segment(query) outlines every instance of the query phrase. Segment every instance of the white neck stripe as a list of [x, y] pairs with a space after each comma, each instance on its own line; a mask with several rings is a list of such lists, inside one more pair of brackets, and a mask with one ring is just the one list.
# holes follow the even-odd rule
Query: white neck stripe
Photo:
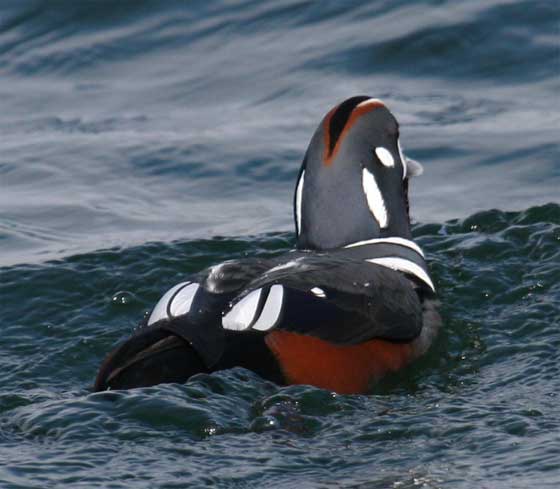
[[383, 197], [373, 174], [364, 167], [362, 174], [362, 184], [368, 206], [375, 219], [378, 221], [380, 228], [386, 228], [388, 224], [388, 216]]
[[302, 196], [304, 180], [305, 170], [303, 170], [296, 189], [296, 211], [297, 231], [297, 235], [301, 234], [302, 209]]
[[407, 174], [407, 163], [406, 158], [403, 153], [402, 148], [400, 144], [400, 140], [398, 139], [397, 138], [397, 143], [399, 155], [403, 168], [403, 180], [406, 178]]
[[428, 274], [418, 265], [406, 259], [393, 257], [388, 257], [386, 258], [382, 258], [366, 259], [367, 262], [376, 264], [399, 271], [412, 274], [414, 275], [425, 283], [435, 292], [435, 288]]
[[410, 240], [404, 238], [398, 237], [391, 237], [387, 238], [379, 238], [361, 241], [349, 244], [344, 247], [349, 248], [366, 245], [373, 244], [380, 244], [387, 243], [400, 245], [412, 249], [424, 258], [424, 254], [421, 248], [414, 242]]

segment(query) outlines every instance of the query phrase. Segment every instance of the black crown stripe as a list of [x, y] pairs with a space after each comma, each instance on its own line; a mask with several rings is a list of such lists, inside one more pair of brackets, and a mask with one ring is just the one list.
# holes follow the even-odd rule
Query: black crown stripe
[[329, 143], [328, 154], [331, 155], [342, 132], [352, 112], [357, 105], [371, 97], [365, 96], [356, 96], [348, 99], [340, 104], [331, 118], [328, 130], [329, 132]]

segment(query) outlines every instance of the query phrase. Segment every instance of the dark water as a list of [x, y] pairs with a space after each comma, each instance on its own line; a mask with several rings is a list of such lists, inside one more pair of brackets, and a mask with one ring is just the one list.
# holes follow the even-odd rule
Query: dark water
[[[353, 488], [555, 488], [560, 486], [560, 120], [560, 8], [555, 1], [382, 2], [136, 1], [7, 1], [0, 3], [0, 268], [0, 488], [102, 487]], [[369, 396], [340, 396], [308, 386], [277, 387], [242, 369], [197, 377], [184, 385], [168, 385], [126, 392], [88, 393], [97, 367], [106, 352], [127, 334], [167, 287], [212, 263], [249, 254], [276, 255], [292, 246], [291, 195], [298, 166], [315, 125], [331, 106], [357, 92], [383, 98], [401, 122], [403, 147], [425, 165], [425, 175], [413, 181], [412, 200], [416, 237], [428, 254], [442, 301], [445, 329], [428, 355], [413, 367], [386, 380]]]

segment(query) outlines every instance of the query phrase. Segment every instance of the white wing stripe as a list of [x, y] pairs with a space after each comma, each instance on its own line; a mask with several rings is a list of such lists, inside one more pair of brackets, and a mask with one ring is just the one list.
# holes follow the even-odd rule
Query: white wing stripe
[[262, 310], [261, 314], [256, 322], [251, 328], [261, 331], [265, 331], [274, 327], [277, 323], [282, 310], [283, 300], [283, 285], [274, 284], [271, 288], [265, 304]]
[[259, 301], [262, 289], [258, 289], [253, 291], [236, 304], [233, 307], [222, 319], [222, 324], [225, 329], [240, 331], [248, 328], [253, 320]]
[[183, 315], [189, 312], [195, 295], [199, 287], [198, 283], [192, 283], [179, 291], [173, 298], [170, 308], [170, 312], [173, 317]]
[[178, 284], [174, 286], [165, 293], [160, 299], [152, 311], [147, 324], [150, 325], [162, 319], [168, 318], [167, 311], [168, 302], [179, 289], [184, 286], [192, 282], [187, 281]]

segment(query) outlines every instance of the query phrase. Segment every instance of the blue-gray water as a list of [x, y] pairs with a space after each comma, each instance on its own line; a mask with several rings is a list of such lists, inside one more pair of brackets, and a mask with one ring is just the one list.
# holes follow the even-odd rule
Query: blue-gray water
[[[242, 1], [7, 1], [0, 3], [0, 274], [0, 488], [100, 487], [355, 488], [557, 488], [560, 484], [560, 148], [560, 6], [554, 1], [380, 1], [376, 2]], [[424, 165], [426, 174], [412, 182], [411, 201], [417, 240], [426, 249], [442, 300], [445, 329], [428, 355], [412, 368], [388, 379], [367, 396], [340, 396], [308, 386], [277, 387], [242, 369], [198, 377], [185, 384], [93, 395], [88, 391], [103, 355], [129, 333], [166, 287], [216, 261], [252, 254], [276, 254], [293, 244], [291, 200], [295, 176], [311, 134], [328, 109], [348, 96], [364, 93], [384, 99], [400, 121], [403, 147]]]

